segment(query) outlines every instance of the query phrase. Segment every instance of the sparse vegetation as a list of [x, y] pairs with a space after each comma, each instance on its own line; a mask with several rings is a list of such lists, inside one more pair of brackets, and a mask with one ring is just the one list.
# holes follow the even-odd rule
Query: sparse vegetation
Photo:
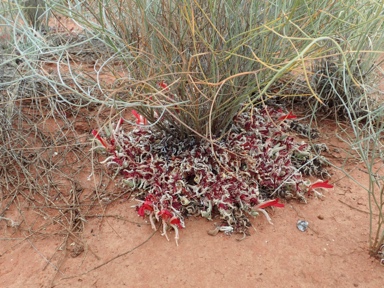
[[[0, 78], [0, 158], [1, 219], [24, 230], [32, 226], [19, 210], [20, 221], [7, 216], [8, 209], [18, 201], [27, 201], [39, 215], [59, 224], [66, 236], [63, 242], [68, 246], [69, 241], [82, 245], [80, 236], [89, 211], [135, 192], [140, 215], [162, 222], [165, 236], [167, 226], [183, 228], [183, 216], [198, 214], [210, 219], [218, 214], [225, 224], [218, 226], [216, 230], [246, 232], [251, 222], [243, 214], [254, 215], [268, 203], [277, 204], [276, 197], [304, 199], [312, 184], [304, 178], [308, 166], [322, 167], [326, 162], [312, 142], [312, 129], [323, 117], [332, 117], [345, 133], [344, 138], [366, 166], [370, 181], [370, 187], [361, 186], [368, 192], [370, 208], [370, 254], [383, 262], [384, 226], [383, 159], [383, 107], [374, 96], [373, 82], [382, 51], [383, 7], [379, 1], [223, 1], [121, 0], [87, 1], [1, 1], [0, 26], [1, 51]], [[164, 174], [152, 172], [151, 181], [146, 178], [154, 159], [162, 160], [162, 166], [177, 167], [180, 155], [192, 161], [197, 149], [203, 149], [205, 159], [193, 170], [164, 169]], [[260, 170], [265, 169], [251, 161], [279, 161], [274, 155], [282, 156], [286, 170], [280, 178], [269, 183]], [[218, 181], [223, 188], [229, 179], [240, 181], [224, 195], [227, 201], [221, 202], [223, 190], [215, 196], [199, 190], [203, 188], [203, 177], [209, 186]], [[95, 187], [89, 194], [82, 194], [84, 187], [74, 177], [90, 166]], [[290, 139], [294, 126], [299, 126], [308, 139], [303, 143]], [[112, 177], [98, 160], [111, 156], [107, 162], [116, 168]], [[117, 192], [109, 192], [102, 184], [116, 182], [122, 185]], [[181, 187], [172, 192], [168, 186], [173, 184], [171, 177], [179, 177]], [[289, 120], [291, 110], [306, 120], [301, 122]], [[294, 151], [304, 151], [310, 155], [298, 162]], [[138, 149], [142, 156], [126, 157], [128, 149]], [[163, 185], [156, 186], [153, 177], [168, 177]], [[77, 28], [68, 28], [63, 22], [66, 18], [71, 19]], [[49, 15], [54, 26], [41, 30]], [[235, 134], [248, 140], [231, 143]], [[245, 146], [250, 140], [258, 142], [258, 148]], [[325, 179], [325, 171], [311, 174]], [[93, 147], [91, 151], [91, 129], [96, 129], [92, 139]], [[269, 159], [260, 159], [262, 152], [268, 154]], [[197, 203], [189, 212], [187, 203]], [[129, 174], [133, 166], [137, 175]]]

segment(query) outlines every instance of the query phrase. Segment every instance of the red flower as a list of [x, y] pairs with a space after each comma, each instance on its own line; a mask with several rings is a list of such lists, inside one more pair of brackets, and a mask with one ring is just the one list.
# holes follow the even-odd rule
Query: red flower
[[[163, 81], [160, 81], [158, 84], [159, 86], [167, 92], [169, 91], [168, 85]], [[177, 105], [176, 107], [175, 105], [175, 110], [178, 114], [179, 113], [179, 109], [180, 110]], [[174, 101], [174, 97], [170, 97], [173, 99]]]
[[139, 216], [143, 217], [144, 219], [145, 215], [145, 211], [149, 211], [152, 212], [153, 210], [153, 203], [150, 201], [144, 201], [144, 203], [139, 207], [138, 212]]
[[181, 224], [181, 223], [180, 219], [174, 216], [174, 217], [171, 218], [170, 223], [171, 225], [175, 225], [179, 228], [182, 229], [183, 227]]
[[292, 114], [291, 110], [287, 115], [284, 115], [278, 118], [278, 121], [283, 121], [289, 119], [296, 119], [297, 117], [296, 115]]
[[117, 124], [116, 128], [119, 128], [124, 122], [124, 118], [120, 118]]
[[303, 151], [306, 147], [307, 149], [308, 144], [304, 143], [305, 144], [301, 144], [298, 148], [299, 151]]
[[280, 203], [279, 202], [279, 198], [277, 198], [273, 200], [269, 200], [259, 204], [260, 205], [257, 205], [256, 209], [263, 209], [267, 207], [273, 206], [276, 207], [280, 207], [280, 208], [284, 207], [284, 204]]
[[167, 220], [172, 218], [173, 216], [173, 215], [169, 210], [165, 209], [162, 210], [157, 214], [162, 217], [163, 220]]
[[136, 119], [136, 124], [141, 125], [147, 125], [148, 123], [147, 119], [142, 115], [137, 112], [136, 110], [133, 110], [131, 111], [134, 116]]
[[97, 130], [92, 130], [92, 133], [97, 140], [107, 149], [108, 149], [108, 145], [104, 139], [100, 136]]
[[284, 204], [280, 203], [279, 202], [279, 198], [277, 198], [273, 200], [269, 200], [261, 203], [254, 207], [255, 211], [263, 213], [267, 219], [270, 224], [273, 224], [270, 217], [266, 211], [263, 209], [265, 208], [273, 206], [276, 207], [280, 207], [280, 208], [284, 207]]
[[168, 86], [164, 81], [160, 81], [158, 84], [161, 88], [166, 90], [167, 92], [169, 90]]
[[309, 193], [313, 190], [317, 188], [333, 188], [334, 186], [328, 183], [328, 180], [324, 181], [321, 181], [311, 184], [308, 189], [308, 193]]

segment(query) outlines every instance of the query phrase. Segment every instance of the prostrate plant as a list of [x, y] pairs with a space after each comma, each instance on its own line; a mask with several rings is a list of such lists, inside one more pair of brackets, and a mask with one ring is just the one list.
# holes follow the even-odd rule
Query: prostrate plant
[[[156, 130], [143, 126], [124, 132], [123, 119], [118, 123], [108, 137], [102, 137], [98, 131], [92, 131], [101, 146], [108, 151], [109, 156], [102, 162], [122, 177], [124, 186], [135, 194], [140, 203], [137, 209], [139, 216], [148, 216], [153, 229], [157, 230], [155, 222], [162, 221], [163, 233], [167, 238], [167, 228], [172, 227], [175, 231], [176, 244], [179, 237], [178, 229], [184, 227], [184, 217], [198, 215], [213, 221], [218, 214], [221, 220], [212, 234], [219, 231], [241, 233], [247, 236], [250, 225], [249, 217], [263, 213], [271, 223], [271, 219], [265, 209], [270, 206], [285, 207], [279, 201], [278, 196], [289, 199], [294, 198], [305, 200], [306, 194], [313, 193], [321, 195], [315, 188], [333, 188], [327, 181], [311, 184], [303, 179], [301, 169], [306, 165], [312, 165], [308, 172], [315, 174], [320, 170], [311, 163], [315, 153], [305, 142], [298, 143], [288, 134], [289, 126], [286, 122], [293, 118], [293, 114], [285, 114], [278, 110], [266, 107], [245, 112], [234, 117], [231, 127], [225, 137], [213, 144], [206, 140], [191, 136], [181, 140], [163, 130]], [[174, 129], [170, 123], [162, 123], [170, 130]]]

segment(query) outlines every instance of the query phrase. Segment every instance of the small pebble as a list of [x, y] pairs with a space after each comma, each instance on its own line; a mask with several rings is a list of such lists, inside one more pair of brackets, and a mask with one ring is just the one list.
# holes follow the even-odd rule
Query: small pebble
[[303, 220], [298, 220], [297, 225], [297, 227], [301, 232], [305, 232], [307, 230], [308, 226], [309, 223], [307, 221]]
[[219, 227], [214, 228], [216, 229], [208, 230], [207, 233], [211, 236], [216, 236], [217, 235], [219, 231]]

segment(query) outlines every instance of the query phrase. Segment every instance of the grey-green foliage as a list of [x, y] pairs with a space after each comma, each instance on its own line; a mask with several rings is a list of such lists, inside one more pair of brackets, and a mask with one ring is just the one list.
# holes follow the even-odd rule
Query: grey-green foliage
[[[312, 106], [316, 107], [319, 96], [326, 105], [337, 98], [348, 97], [360, 83], [366, 80], [376, 54], [367, 52], [378, 49], [383, 28], [382, 4], [374, 1], [315, 1], [293, 0], [288, 1], [216, 0], [196, 0], [192, 1], [158, 0], [38, 1], [26, 0], [23, 5], [26, 20], [37, 28], [46, 17], [49, 10], [69, 16], [96, 37], [101, 38], [116, 51], [116, 55], [125, 62], [129, 75], [124, 93], [115, 93], [115, 100], [142, 104], [138, 109], [153, 123], [157, 114], [172, 122], [181, 137], [193, 134], [221, 136], [226, 132], [232, 118], [246, 101], [255, 103], [271, 96], [268, 89], [277, 83], [280, 78], [300, 66], [302, 71], [307, 71], [306, 80], [313, 97]], [[170, 87], [170, 92], [165, 91], [157, 84], [164, 80]], [[155, 123], [161, 129], [167, 129], [162, 120]], [[328, 70], [322, 73], [324, 67], [338, 67], [335, 71]], [[313, 72], [303, 64], [314, 63]], [[11, 9], [16, 16], [19, 9]], [[344, 91], [351, 92], [344, 95], [339, 94]]]
[[[336, 53], [341, 56], [336, 58], [341, 67], [346, 57], [350, 60], [351, 70], [363, 69], [371, 63], [364, 63], [358, 67], [355, 60], [362, 50], [371, 50], [378, 35], [377, 31], [382, 28], [380, 4], [373, 1], [366, 3], [359, 1], [310, 1], [298, 0], [284, 1], [214, 0], [177, 1], [169, 0], [139, 0], [113, 1], [101, 1], [75, 2], [70, 14], [86, 27], [104, 37], [105, 41], [123, 56], [131, 73], [127, 99], [138, 101], [150, 106], [162, 106], [176, 102], [184, 102], [177, 115], [175, 108], [167, 107], [169, 113], [164, 116], [176, 126], [180, 134], [185, 135], [197, 132], [202, 135], [207, 135], [207, 130], [216, 135], [224, 133], [232, 118], [238, 111], [243, 103], [251, 98], [255, 102], [266, 96], [259, 93], [265, 87], [302, 63], [297, 55], [306, 48], [305, 58], [320, 59]], [[160, 80], [171, 84], [172, 97], [164, 93], [157, 85]], [[138, 108], [146, 117], [153, 121], [153, 109]], [[161, 129], [166, 129], [161, 122], [157, 122]], [[313, 41], [319, 37], [323, 37], [323, 41]], [[285, 64], [295, 58], [291, 66]], [[355, 83], [353, 78], [348, 84]], [[342, 72], [348, 74], [348, 68]], [[335, 48], [335, 42], [340, 45]]]
[[41, 29], [43, 26], [44, 20], [46, 23], [49, 17], [49, 8], [47, 4], [45, 3], [48, 1], [40, 0], [27, 0], [22, 3], [23, 5], [23, 10], [24, 16], [28, 23], [35, 29]]
[[[163, 81], [172, 84], [172, 91], [177, 97], [176, 102], [186, 102], [177, 118], [194, 130], [201, 134], [206, 134], [208, 122], [213, 128], [215, 135], [219, 133], [237, 111], [241, 102], [257, 90], [256, 80], [263, 82], [269, 78], [272, 71], [264, 67], [254, 56], [261, 50], [269, 63], [278, 63], [279, 59], [275, 57], [277, 49], [267, 49], [264, 39], [270, 37], [269, 42], [277, 44], [279, 37], [267, 31], [260, 31], [260, 24], [264, 22], [267, 14], [263, 3], [256, 1], [124, 1], [113, 1], [105, 2], [97, 1], [99, 5], [86, 5], [86, 9], [96, 18], [97, 24], [89, 22], [90, 26], [103, 33], [107, 42], [117, 50], [126, 51], [126, 60], [133, 79], [140, 87], [134, 86], [132, 99], [145, 101], [149, 94], [156, 93], [156, 82]], [[191, 134], [190, 130], [177, 121], [171, 121], [178, 127], [179, 134]], [[165, 104], [171, 99], [157, 98], [157, 105]], [[150, 110], [143, 110], [142, 113], [151, 118]], [[151, 82], [144, 86], [142, 81], [148, 81], [151, 78]], [[210, 110], [212, 121], [209, 123]], [[250, 71], [258, 71], [257, 74]]]

